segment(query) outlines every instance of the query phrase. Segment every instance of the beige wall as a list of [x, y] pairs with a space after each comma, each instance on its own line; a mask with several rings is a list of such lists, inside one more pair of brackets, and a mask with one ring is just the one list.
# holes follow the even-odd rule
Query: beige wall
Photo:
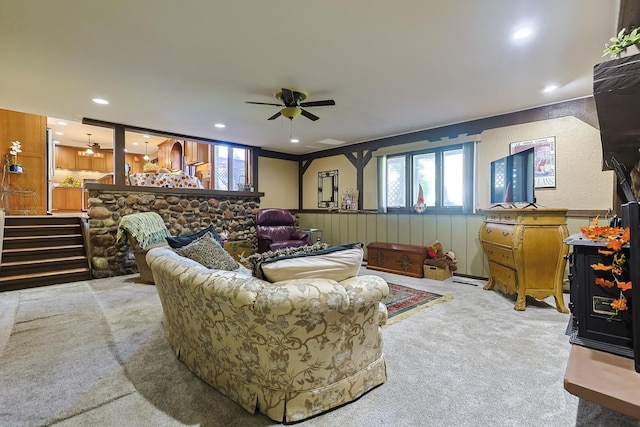
[[313, 160], [306, 171], [303, 177], [303, 198], [302, 209], [318, 209], [318, 173], [323, 171], [338, 170], [338, 204], [343, 191], [349, 188], [357, 189], [357, 172], [355, 168], [344, 155], [338, 155]]
[[299, 177], [298, 166], [298, 162], [264, 157], [258, 157], [258, 177], [259, 187], [257, 190], [266, 194], [261, 198], [260, 207], [275, 207], [287, 209], [298, 209], [298, 191], [299, 187], [298, 182]]
[[602, 171], [602, 150], [599, 130], [574, 117], [564, 117], [554, 119], [488, 130], [481, 134], [481, 142], [477, 144], [476, 207], [482, 210], [490, 206], [490, 162], [509, 155], [509, 143], [555, 136], [556, 141], [556, 188], [542, 188], [536, 189], [537, 204], [544, 207], [565, 208], [572, 210], [606, 210], [613, 207], [614, 185], [614, 173], [610, 171]]

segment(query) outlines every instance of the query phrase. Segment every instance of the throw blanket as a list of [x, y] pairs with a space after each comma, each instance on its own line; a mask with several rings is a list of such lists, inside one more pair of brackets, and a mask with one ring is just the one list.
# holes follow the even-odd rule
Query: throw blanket
[[135, 238], [142, 249], [146, 249], [152, 244], [161, 242], [170, 235], [161, 216], [154, 212], [145, 212], [127, 215], [121, 218], [116, 235], [116, 244], [119, 246], [126, 244], [126, 235], [125, 230], [129, 232]]

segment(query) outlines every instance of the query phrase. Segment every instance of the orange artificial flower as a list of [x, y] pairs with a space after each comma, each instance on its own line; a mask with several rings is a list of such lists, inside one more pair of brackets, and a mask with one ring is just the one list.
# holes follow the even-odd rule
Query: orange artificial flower
[[613, 267], [612, 265], [605, 265], [601, 263], [596, 263], [598, 264], [591, 264], [591, 268], [594, 270], [599, 271], [610, 271], [614, 268]]
[[626, 298], [623, 298], [614, 300], [610, 303], [610, 307], [615, 310], [618, 311], [624, 311], [628, 310]]
[[614, 286], [614, 282], [601, 278], [596, 278], [595, 281], [596, 284], [602, 287], [607, 288], [611, 288]]
[[622, 240], [616, 239], [612, 239], [607, 242], [606, 247], [616, 252], [620, 251], [624, 242]]
[[631, 289], [632, 287], [632, 282], [628, 281], [629, 282], [618, 282], [617, 287], [621, 289], [623, 291], [627, 291]]
[[598, 253], [607, 256], [611, 255], [615, 253], [615, 251], [610, 251], [602, 249], [598, 249]]

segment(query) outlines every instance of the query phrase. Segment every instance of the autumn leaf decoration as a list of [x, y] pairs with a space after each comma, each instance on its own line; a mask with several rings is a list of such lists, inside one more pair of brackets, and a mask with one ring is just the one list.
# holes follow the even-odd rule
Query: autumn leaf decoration
[[601, 263], [591, 264], [592, 269], [610, 277], [596, 277], [595, 282], [598, 286], [605, 288], [617, 288], [621, 291], [619, 298], [614, 300], [610, 303], [610, 307], [618, 312], [628, 310], [627, 301], [624, 293], [632, 288], [632, 283], [629, 281], [623, 281], [623, 268], [626, 262], [626, 258], [622, 251], [623, 245], [629, 241], [630, 231], [628, 227], [598, 226], [598, 218], [594, 218], [594, 224], [587, 227], [581, 227], [581, 233], [591, 240], [599, 242], [606, 242], [605, 249], [599, 249], [598, 253], [604, 256], [604, 260], [610, 260], [610, 263]]

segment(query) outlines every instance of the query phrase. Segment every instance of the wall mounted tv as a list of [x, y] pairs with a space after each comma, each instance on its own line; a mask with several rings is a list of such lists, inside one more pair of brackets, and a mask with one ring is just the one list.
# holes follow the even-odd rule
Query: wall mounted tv
[[491, 205], [514, 205], [517, 203], [535, 204], [534, 148], [531, 148], [491, 162]]

